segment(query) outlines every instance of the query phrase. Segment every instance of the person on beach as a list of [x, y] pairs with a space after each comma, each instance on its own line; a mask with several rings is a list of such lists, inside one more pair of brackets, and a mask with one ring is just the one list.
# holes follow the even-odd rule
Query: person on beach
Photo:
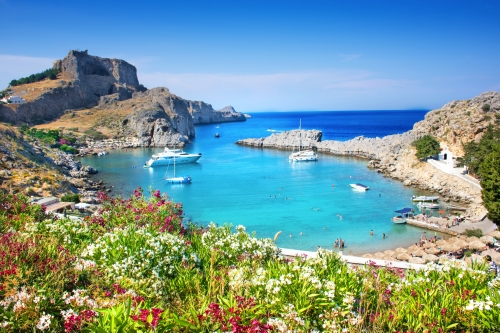
[[374, 235], [374, 234], [373, 230], [370, 230], [370, 235]]
[[334, 247], [337, 248], [339, 245], [339, 241], [337, 238], [334, 243]]
[[490, 255], [486, 255], [485, 258], [486, 262], [489, 264], [488, 271], [491, 274], [497, 275], [500, 268], [492, 259]]
[[343, 239], [341, 237], [340, 239], [340, 249], [344, 249], [345, 244]]
[[382, 238], [385, 239], [386, 237], [385, 233], [383, 233]]

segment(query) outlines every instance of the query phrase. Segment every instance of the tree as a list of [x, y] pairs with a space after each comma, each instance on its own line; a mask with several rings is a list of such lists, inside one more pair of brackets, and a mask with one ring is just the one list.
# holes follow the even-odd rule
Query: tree
[[500, 143], [496, 143], [492, 148], [492, 150], [485, 158], [479, 168], [479, 173], [481, 177], [482, 197], [485, 208], [488, 210], [488, 218], [498, 225], [500, 226]]
[[491, 125], [489, 125], [479, 143], [474, 141], [469, 142], [464, 145], [464, 154], [463, 158], [460, 158], [457, 166], [466, 166], [470, 174], [480, 176], [479, 168], [481, 164], [484, 160], [487, 155], [491, 153], [493, 145], [500, 143], [500, 129], [496, 128]]
[[430, 135], [426, 135], [421, 138], [413, 142], [412, 145], [416, 147], [417, 151], [416, 156], [417, 158], [422, 159], [426, 158], [429, 156], [435, 155], [439, 154], [440, 150], [440, 145], [438, 141], [433, 137]]

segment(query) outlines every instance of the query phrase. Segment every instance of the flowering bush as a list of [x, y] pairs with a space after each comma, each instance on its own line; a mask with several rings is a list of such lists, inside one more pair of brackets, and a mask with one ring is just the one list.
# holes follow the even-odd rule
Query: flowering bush
[[183, 208], [158, 191], [151, 191], [148, 199], [138, 188], [129, 199], [111, 198], [101, 193], [102, 206], [96, 214], [81, 221], [53, 218], [45, 214], [43, 207], [30, 204], [28, 199], [21, 195], [0, 194], [0, 332], [46, 331], [51, 332], [246, 332], [493, 332], [500, 327], [500, 278], [489, 273], [485, 264], [476, 263], [470, 267], [459, 261], [430, 264], [418, 271], [376, 267], [372, 265], [350, 267], [335, 254], [321, 250], [316, 258], [297, 257], [292, 260], [283, 258], [271, 239], [257, 239], [238, 225], [233, 233], [231, 226], [218, 227], [212, 223], [204, 228], [193, 225], [183, 225]]

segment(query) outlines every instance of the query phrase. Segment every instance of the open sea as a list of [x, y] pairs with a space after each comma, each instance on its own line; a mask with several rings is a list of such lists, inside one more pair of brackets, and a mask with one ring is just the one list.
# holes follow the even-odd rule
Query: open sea
[[[427, 111], [337, 111], [333, 112], [276, 112], [250, 113], [251, 118], [244, 122], [213, 124], [196, 126], [196, 138], [183, 149], [187, 152], [202, 153], [202, 158], [196, 163], [176, 165], [176, 176], [190, 175], [193, 180], [191, 184], [173, 185], [164, 182], [162, 178], [173, 175], [173, 167], [142, 168], [145, 162], [153, 153], [160, 152], [162, 148], [143, 148], [115, 150], [104, 156], [89, 156], [81, 159], [82, 163], [98, 169], [99, 173], [94, 177], [114, 186], [112, 194], [128, 197], [138, 185], [147, 192], [149, 188], [160, 190], [184, 206], [185, 219], [206, 225], [212, 221], [218, 224], [244, 225], [248, 232], [255, 232], [257, 237], [274, 237], [277, 232], [282, 232], [277, 241], [279, 247], [313, 251], [319, 247], [331, 249], [336, 238], [342, 238], [345, 242], [344, 253], [356, 255], [411, 245], [419, 240], [423, 232], [432, 232], [408, 225], [397, 225], [391, 222], [392, 211], [413, 205], [410, 200], [412, 195], [431, 195], [426, 191], [405, 187], [402, 183], [383, 176], [367, 167], [367, 160], [351, 157], [341, 157], [319, 153], [319, 162], [291, 163], [287, 160], [291, 151], [244, 147], [234, 144], [238, 139], [266, 137], [276, 131], [296, 130], [302, 120], [302, 129], [315, 129], [323, 131], [323, 140], [334, 140], [345, 141], [357, 136], [378, 137], [405, 132], [412, 129], [414, 123], [423, 120]], [[348, 184], [357, 182], [368, 185], [370, 190], [363, 192], [353, 190]], [[220, 138], [214, 138], [218, 131]], [[376, 235], [370, 236], [370, 230]]]

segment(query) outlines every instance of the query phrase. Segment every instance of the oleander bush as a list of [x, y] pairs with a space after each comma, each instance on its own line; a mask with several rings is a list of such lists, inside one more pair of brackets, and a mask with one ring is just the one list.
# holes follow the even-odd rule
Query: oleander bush
[[26, 196], [0, 193], [0, 332], [7, 332], [362, 332], [498, 332], [500, 325], [500, 278], [490, 273], [485, 263], [474, 263], [471, 267], [460, 261], [450, 261], [429, 265], [418, 271], [379, 267], [372, 265], [350, 267], [336, 254], [321, 250], [316, 258], [297, 257], [292, 260], [283, 258], [271, 239], [258, 239], [246, 232], [244, 227], [218, 226], [211, 224], [205, 227], [184, 223], [182, 206], [158, 191], [151, 191], [146, 199], [142, 190], [136, 189], [130, 198], [111, 198], [101, 192], [100, 197], [102, 205], [95, 215], [80, 220], [58, 219], [45, 214], [44, 207], [30, 204]]

